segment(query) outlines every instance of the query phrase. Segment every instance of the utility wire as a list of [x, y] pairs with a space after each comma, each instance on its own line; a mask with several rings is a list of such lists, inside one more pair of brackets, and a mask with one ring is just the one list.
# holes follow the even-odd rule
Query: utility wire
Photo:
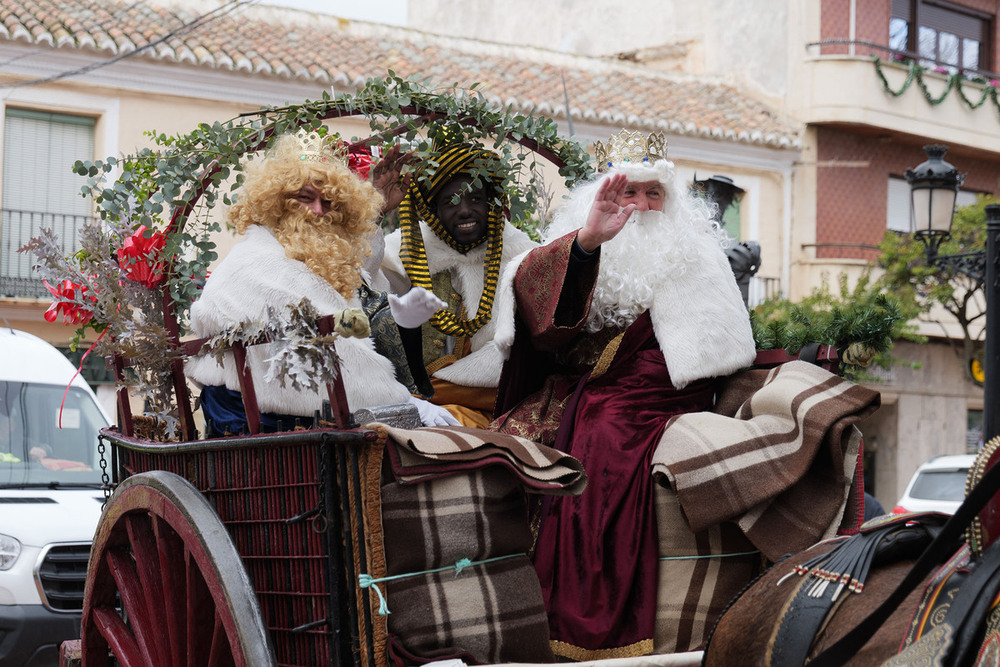
[[256, 4], [260, 0], [232, 0], [232, 1], [200, 16], [155, 40], [129, 51], [103, 61], [99, 61], [77, 69], [42, 78], [18, 82], [0, 83], [0, 88], [12, 89], [24, 86], [32, 86], [59, 80], [87, 73], [102, 68], [138, 54], [183, 33], [189, 32], [224, 16], [239, 8]]
[[566, 81], [564, 69], [561, 73], [562, 84], [564, 96], [564, 102], [566, 109], [569, 135], [571, 138], [574, 134], [573, 121], [571, 113]]
[[[113, 13], [104, 21], [100, 22], [93, 27], [100, 30], [105, 30], [106, 26], [118, 20], [119, 14], [129, 11], [139, 5], [144, 4], [144, 0], [137, 0], [137, 1], [125, 7], [120, 8]], [[0, 68], [4, 67], [14, 62], [48, 51], [50, 49], [44, 48], [37, 48], [20, 55], [12, 57], [5, 61], [0, 62]]]

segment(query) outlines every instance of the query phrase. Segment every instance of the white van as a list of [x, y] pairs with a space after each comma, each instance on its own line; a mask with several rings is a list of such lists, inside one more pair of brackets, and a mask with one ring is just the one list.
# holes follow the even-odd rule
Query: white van
[[98, 432], [110, 422], [91, 389], [63, 354], [42, 339], [22, 331], [0, 327], [0, 666], [57, 666], [60, 642], [80, 638], [80, 621], [89, 552], [104, 501], [98, 445]]

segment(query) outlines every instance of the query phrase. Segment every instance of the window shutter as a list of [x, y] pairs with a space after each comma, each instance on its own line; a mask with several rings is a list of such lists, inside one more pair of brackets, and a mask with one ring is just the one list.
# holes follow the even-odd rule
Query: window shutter
[[93, 160], [95, 119], [87, 117], [8, 108], [4, 122], [2, 217], [0, 221], [0, 281], [3, 285], [2, 293], [17, 296], [43, 296], [47, 294], [31, 269], [33, 257], [17, 251], [44, 227], [53, 229], [59, 237], [64, 251], [70, 253], [78, 247], [77, 230], [92, 214], [92, 202], [79, 194], [87, 179], [72, 173], [72, 165], [77, 160]]

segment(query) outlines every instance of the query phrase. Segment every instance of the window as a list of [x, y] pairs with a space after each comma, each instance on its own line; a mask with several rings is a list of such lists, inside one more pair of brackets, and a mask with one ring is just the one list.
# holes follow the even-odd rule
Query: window
[[[887, 229], [907, 234], [911, 232], [911, 191], [909, 183], [903, 178], [889, 176], [888, 182], [887, 201], [886, 211], [887, 215], [886, 222]], [[976, 204], [976, 192], [960, 190], [956, 197], [956, 208]]]
[[[77, 387], [31, 383], [0, 381], [0, 451], [10, 455], [0, 460], [0, 484], [60, 483], [99, 484], [101, 479], [100, 456], [97, 450], [99, 430], [108, 424], [91, 396]], [[36, 460], [39, 455], [61, 464], [54, 468]]]
[[921, 65], [931, 68], [941, 68], [951, 73], [988, 70], [992, 64], [987, 61], [991, 16], [963, 7], [935, 0], [893, 0], [889, 31], [889, 48], [919, 55]]
[[983, 444], [983, 410], [979, 409], [967, 409], [967, 416], [966, 454], [977, 454]]
[[77, 231], [92, 214], [92, 204], [79, 193], [86, 179], [73, 173], [70, 166], [78, 159], [94, 159], [94, 118], [9, 108], [4, 117], [3, 150], [3, 202], [0, 220], [0, 295], [15, 296], [48, 296], [37, 276], [31, 272], [32, 257], [16, 251], [44, 227], [52, 228], [58, 235], [67, 254], [79, 246], [76, 236]]

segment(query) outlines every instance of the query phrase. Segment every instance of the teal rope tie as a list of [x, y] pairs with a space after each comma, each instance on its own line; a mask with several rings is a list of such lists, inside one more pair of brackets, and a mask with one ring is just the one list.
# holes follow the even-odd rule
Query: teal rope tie
[[729, 557], [751, 555], [759, 554], [760, 550], [751, 550], [753, 551], [714, 554], [698, 555], [684, 556], [662, 557], [659, 558], [660, 561], [681, 560], [689, 560], [715, 558]]
[[362, 589], [373, 588], [379, 599], [378, 614], [384, 616], [390, 614], [384, 595], [378, 586], [378, 583], [452, 570], [454, 570], [456, 578], [466, 568], [519, 556], [526, 556], [526, 554], [519, 553], [496, 557], [474, 562], [467, 558], [460, 559], [453, 565], [418, 572], [395, 575], [379, 578], [374, 578], [367, 574], [359, 574], [359, 585]]

